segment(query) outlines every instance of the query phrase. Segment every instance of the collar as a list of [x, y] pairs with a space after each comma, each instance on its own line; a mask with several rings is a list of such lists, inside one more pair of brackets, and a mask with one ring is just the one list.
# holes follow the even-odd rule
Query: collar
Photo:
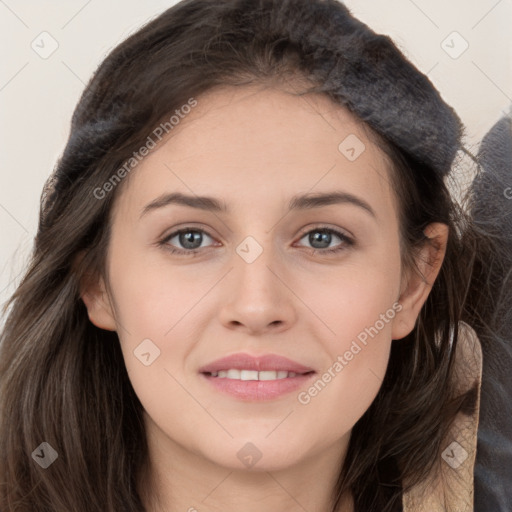
[[476, 386], [477, 390], [476, 405], [471, 413], [460, 411], [451, 426], [450, 430], [443, 442], [438, 459], [427, 479], [403, 494], [403, 512], [410, 512], [474, 512], [474, 468], [476, 455], [482, 373], [482, 351], [480, 342], [474, 330], [468, 325], [461, 322], [454, 364], [454, 377], [457, 393], [463, 393]]

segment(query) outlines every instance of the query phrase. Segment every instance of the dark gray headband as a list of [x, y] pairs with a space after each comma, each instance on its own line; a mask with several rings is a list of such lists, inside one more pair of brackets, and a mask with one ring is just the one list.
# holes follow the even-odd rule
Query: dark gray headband
[[[295, 7], [294, 17], [297, 21], [289, 35], [290, 39], [300, 46], [305, 56], [305, 67], [326, 84], [322, 88], [337, 96], [356, 114], [376, 131], [393, 142], [417, 161], [427, 165], [443, 176], [448, 173], [456, 153], [460, 146], [463, 133], [463, 125], [454, 110], [443, 101], [439, 93], [427, 77], [409, 62], [388, 36], [376, 34], [367, 26], [352, 16], [349, 10], [340, 2], [333, 0], [318, 4], [317, 9], [326, 8], [322, 26], [308, 23], [308, 18], [301, 19], [300, 9], [304, 3], [284, 0], [287, 6], [281, 13], [290, 12]], [[333, 55], [337, 63], [332, 67]]]

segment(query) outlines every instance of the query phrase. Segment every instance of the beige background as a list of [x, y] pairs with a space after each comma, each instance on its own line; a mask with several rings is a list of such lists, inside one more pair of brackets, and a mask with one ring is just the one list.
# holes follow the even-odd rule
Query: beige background
[[[153, 0], [149, 2], [130, 0], [88, 0], [72, 1], [0, 0], [1, 67], [0, 72], [0, 132], [1, 154], [0, 181], [0, 305], [13, 292], [28, 258], [37, 226], [40, 193], [45, 180], [52, 170], [67, 138], [72, 111], [87, 81], [97, 66], [110, 50], [147, 21], [175, 3], [169, 0]], [[436, 85], [446, 101], [456, 109], [467, 127], [467, 146], [476, 151], [481, 137], [503, 115], [509, 112], [512, 101], [512, 0], [350, 0], [345, 2], [354, 14], [376, 31], [390, 35], [402, 50]], [[45, 59], [39, 54], [52, 49], [52, 45], [59, 46]]]

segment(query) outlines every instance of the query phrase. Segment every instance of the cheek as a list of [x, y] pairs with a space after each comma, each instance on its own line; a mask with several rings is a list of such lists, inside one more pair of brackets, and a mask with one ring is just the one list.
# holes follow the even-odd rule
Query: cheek
[[322, 279], [312, 276], [310, 282], [301, 286], [301, 292], [332, 333], [324, 338], [329, 341], [330, 352], [349, 350], [351, 341], [357, 338], [364, 343], [367, 328], [377, 335], [374, 328], [377, 329], [379, 337], [387, 338], [390, 334], [393, 320], [399, 307], [397, 302], [400, 290], [400, 263], [398, 251], [387, 251], [392, 254], [376, 254], [347, 265], [340, 265], [339, 269], [332, 271]]
[[[367, 301], [359, 303], [361, 310], [352, 309], [339, 313], [337, 322], [333, 324], [338, 335], [324, 347], [329, 353], [329, 363], [323, 367], [311, 385], [300, 392], [297, 398], [298, 404], [294, 418], [299, 421], [302, 415], [304, 424], [312, 422], [314, 428], [320, 428], [323, 432], [321, 444], [327, 446], [349, 433], [373, 402], [382, 384], [388, 363], [391, 344], [390, 320], [388, 324], [379, 318], [380, 311], [390, 311], [389, 318], [395, 313], [390, 304], [372, 304]], [[311, 431], [303, 434], [307, 437], [314, 437]]]
[[194, 319], [194, 305], [204, 292], [204, 288], [187, 286], [187, 279], [183, 277], [183, 269], [171, 270], [168, 265], [153, 261], [141, 254], [122, 246], [113, 244], [110, 255], [109, 278], [114, 297], [116, 320], [119, 326], [118, 333], [126, 367], [134, 390], [145, 407], [160, 409], [169, 389], [178, 386], [171, 376], [176, 374], [176, 368], [180, 368], [191, 348], [190, 337], [187, 331]]
[[125, 257], [120, 257], [122, 247], [116, 251], [112, 251], [110, 278], [115, 299], [116, 311], [116, 317], [130, 335], [133, 340], [147, 338], [164, 339], [182, 320], [186, 320], [187, 316], [204, 292], [205, 286], [203, 279], [203, 286], [191, 286], [192, 281], [187, 275], [185, 267], [173, 269], [163, 258], [152, 259], [141, 253], [125, 251]]
[[193, 346], [193, 340], [189, 331], [194, 311], [190, 311], [200, 295], [197, 289], [191, 289], [185, 285], [185, 281], [177, 279], [167, 270], [154, 265], [146, 265], [141, 261], [125, 261], [110, 273], [116, 302], [116, 314], [120, 327], [118, 334], [126, 368], [132, 386], [136, 395], [150, 418], [174, 436], [184, 440], [188, 439], [188, 430], [202, 413], [183, 386], [183, 364]]
[[398, 252], [392, 255], [382, 255], [372, 263], [340, 270], [335, 280], [316, 288], [311, 287], [315, 295], [310, 297], [319, 315], [332, 332], [324, 337], [324, 348], [329, 355], [329, 361], [319, 374], [317, 380], [298, 397], [306, 412], [320, 424], [332, 425], [334, 437], [348, 432], [369, 407], [380, 389], [386, 370], [390, 352], [393, 321], [401, 307], [397, 301], [401, 278]]

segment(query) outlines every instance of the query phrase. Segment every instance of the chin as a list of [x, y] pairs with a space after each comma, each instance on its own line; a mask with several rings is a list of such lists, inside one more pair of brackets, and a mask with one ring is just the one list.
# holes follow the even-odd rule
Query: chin
[[284, 446], [284, 440], [277, 437], [273, 440], [265, 439], [264, 435], [260, 438], [237, 438], [233, 439], [225, 446], [216, 445], [215, 453], [210, 452], [203, 454], [213, 463], [223, 467], [231, 471], [248, 471], [252, 472], [265, 471], [277, 471], [286, 469], [300, 462], [302, 454], [298, 452], [295, 446]]

